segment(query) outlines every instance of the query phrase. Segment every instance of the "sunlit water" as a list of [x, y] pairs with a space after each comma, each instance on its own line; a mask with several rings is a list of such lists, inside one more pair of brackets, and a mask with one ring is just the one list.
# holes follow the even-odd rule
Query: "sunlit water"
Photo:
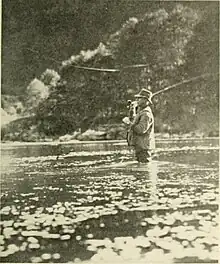
[[130, 261], [148, 263], [159, 262], [163, 263], [182, 262], [217, 262], [219, 254], [218, 249], [218, 140], [205, 140], [164, 141], [158, 142], [154, 160], [147, 165], [126, 164], [134, 159], [132, 152], [123, 143], [102, 143], [63, 145], [2, 146], [1, 174], [1, 233], [0, 238], [1, 262], [77, 262], [85, 261], [102, 263], [106, 261], [121, 263], [126, 263]]

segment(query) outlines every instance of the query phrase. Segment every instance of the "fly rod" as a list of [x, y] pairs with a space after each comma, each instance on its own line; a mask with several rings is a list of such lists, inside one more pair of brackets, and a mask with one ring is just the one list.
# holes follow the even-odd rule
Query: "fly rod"
[[[157, 95], [161, 94], [167, 91], [182, 85], [185, 84], [192, 82], [196, 80], [201, 79], [205, 77], [215, 75], [219, 75], [219, 73], [207, 73], [202, 75], [193, 77], [189, 79], [179, 82], [170, 86], [164, 88], [154, 93], [152, 93], [152, 98]], [[137, 111], [137, 102], [135, 99], [134, 101], [128, 100], [127, 103], [127, 107], [129, 110], [129, 117], [132, 118], [136, 115]]]
[[[115, 68], [117, 69], [111, 68], [112, 69], [103, 68], [89, 67], [78, 65], [70, 65], [70, 67], [73, 67], [77, 69], [93, 71], [104, 72], [114, 73], [115, 72], [120, 72], [124, 70], [127, 70], [135, 68], [145, 68], [149, 67], [149, 64], [135, 64], [133, 65], [126, 65], [121, 68]], [[209, 73], [194, 77], [191, 78], [177, 83], [162, 89], [152, 94], [152, 98], [153, 97], [156, 95], [160, 94], [169, 90], [190, 82], [192, 82], [198, 79], [213, 75], [218, 75], [219, 73], [219, 72], [217, 73]], [[25, 48], [28, 50], [34, 53], [38, 54], [38, 52], [37, 51], [30, 48]], [[61, 63], [60, 62], [52, 58], [47, 57], [49, 58], [48, 59], [53, 61], [57, 63]]]
[[209, 73], [205, 74], [191, 78], [184, 81], [182, 81], [167, 87], [156, 92], [152, 94], [152, 97], [156, 95], [160, 94], [173, 88], [175, 88], [181, 85], [191, 82], [195, 81], [195, 80], [203, 78], [209, 76], [213, 75], [217, 75], [220, 73]]

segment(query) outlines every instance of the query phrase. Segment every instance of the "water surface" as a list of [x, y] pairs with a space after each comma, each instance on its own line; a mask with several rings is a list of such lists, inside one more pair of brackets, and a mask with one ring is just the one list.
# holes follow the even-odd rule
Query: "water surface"
[[126, 162], [134, 159], [132, 151], [123, 143], [106, 143], [51, 145], [2, 145], [1, 188], [1, 229], [0, 242], [2, 262], [79, 262], [83, 261], [94, 262], [101, 262], [110, 261], [115, 262], [130, 261], [147, 263], [160, 262], [164, 263], [179, 262], [217, 262], [218, 254], [218, 140], [165, 140], [157, 142], [157, 149], [153, 161], [146, 165], [129, 164], [125, 166]]

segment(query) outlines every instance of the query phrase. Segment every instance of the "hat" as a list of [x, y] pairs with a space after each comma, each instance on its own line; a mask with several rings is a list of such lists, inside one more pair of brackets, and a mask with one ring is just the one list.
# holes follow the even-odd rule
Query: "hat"
[[152, 92], [146, 89], [142, 89], [139, 93], [134, 96], [137, 98], [146, 98], [152, 105], [152, 99], [151, 101], [152, 96]]

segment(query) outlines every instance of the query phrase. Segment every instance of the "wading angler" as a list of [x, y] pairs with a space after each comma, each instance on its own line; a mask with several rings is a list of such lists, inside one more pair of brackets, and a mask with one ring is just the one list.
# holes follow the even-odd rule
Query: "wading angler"
[[155, 148], [154, 124], [154, 117], [151, 109], [152, 101], [152, 92], [146, 89], [142, 89], [135, 97], [137, 102], [130, 102], [130, 111], [129, 117], [125, 117], [123, 120], [124, 123], [128, 125], [127, 139], [128, 145], [134, 148], [136, 158], [138, 162], [143, 163], [148, 163], [151, 159], [152, 153]]

